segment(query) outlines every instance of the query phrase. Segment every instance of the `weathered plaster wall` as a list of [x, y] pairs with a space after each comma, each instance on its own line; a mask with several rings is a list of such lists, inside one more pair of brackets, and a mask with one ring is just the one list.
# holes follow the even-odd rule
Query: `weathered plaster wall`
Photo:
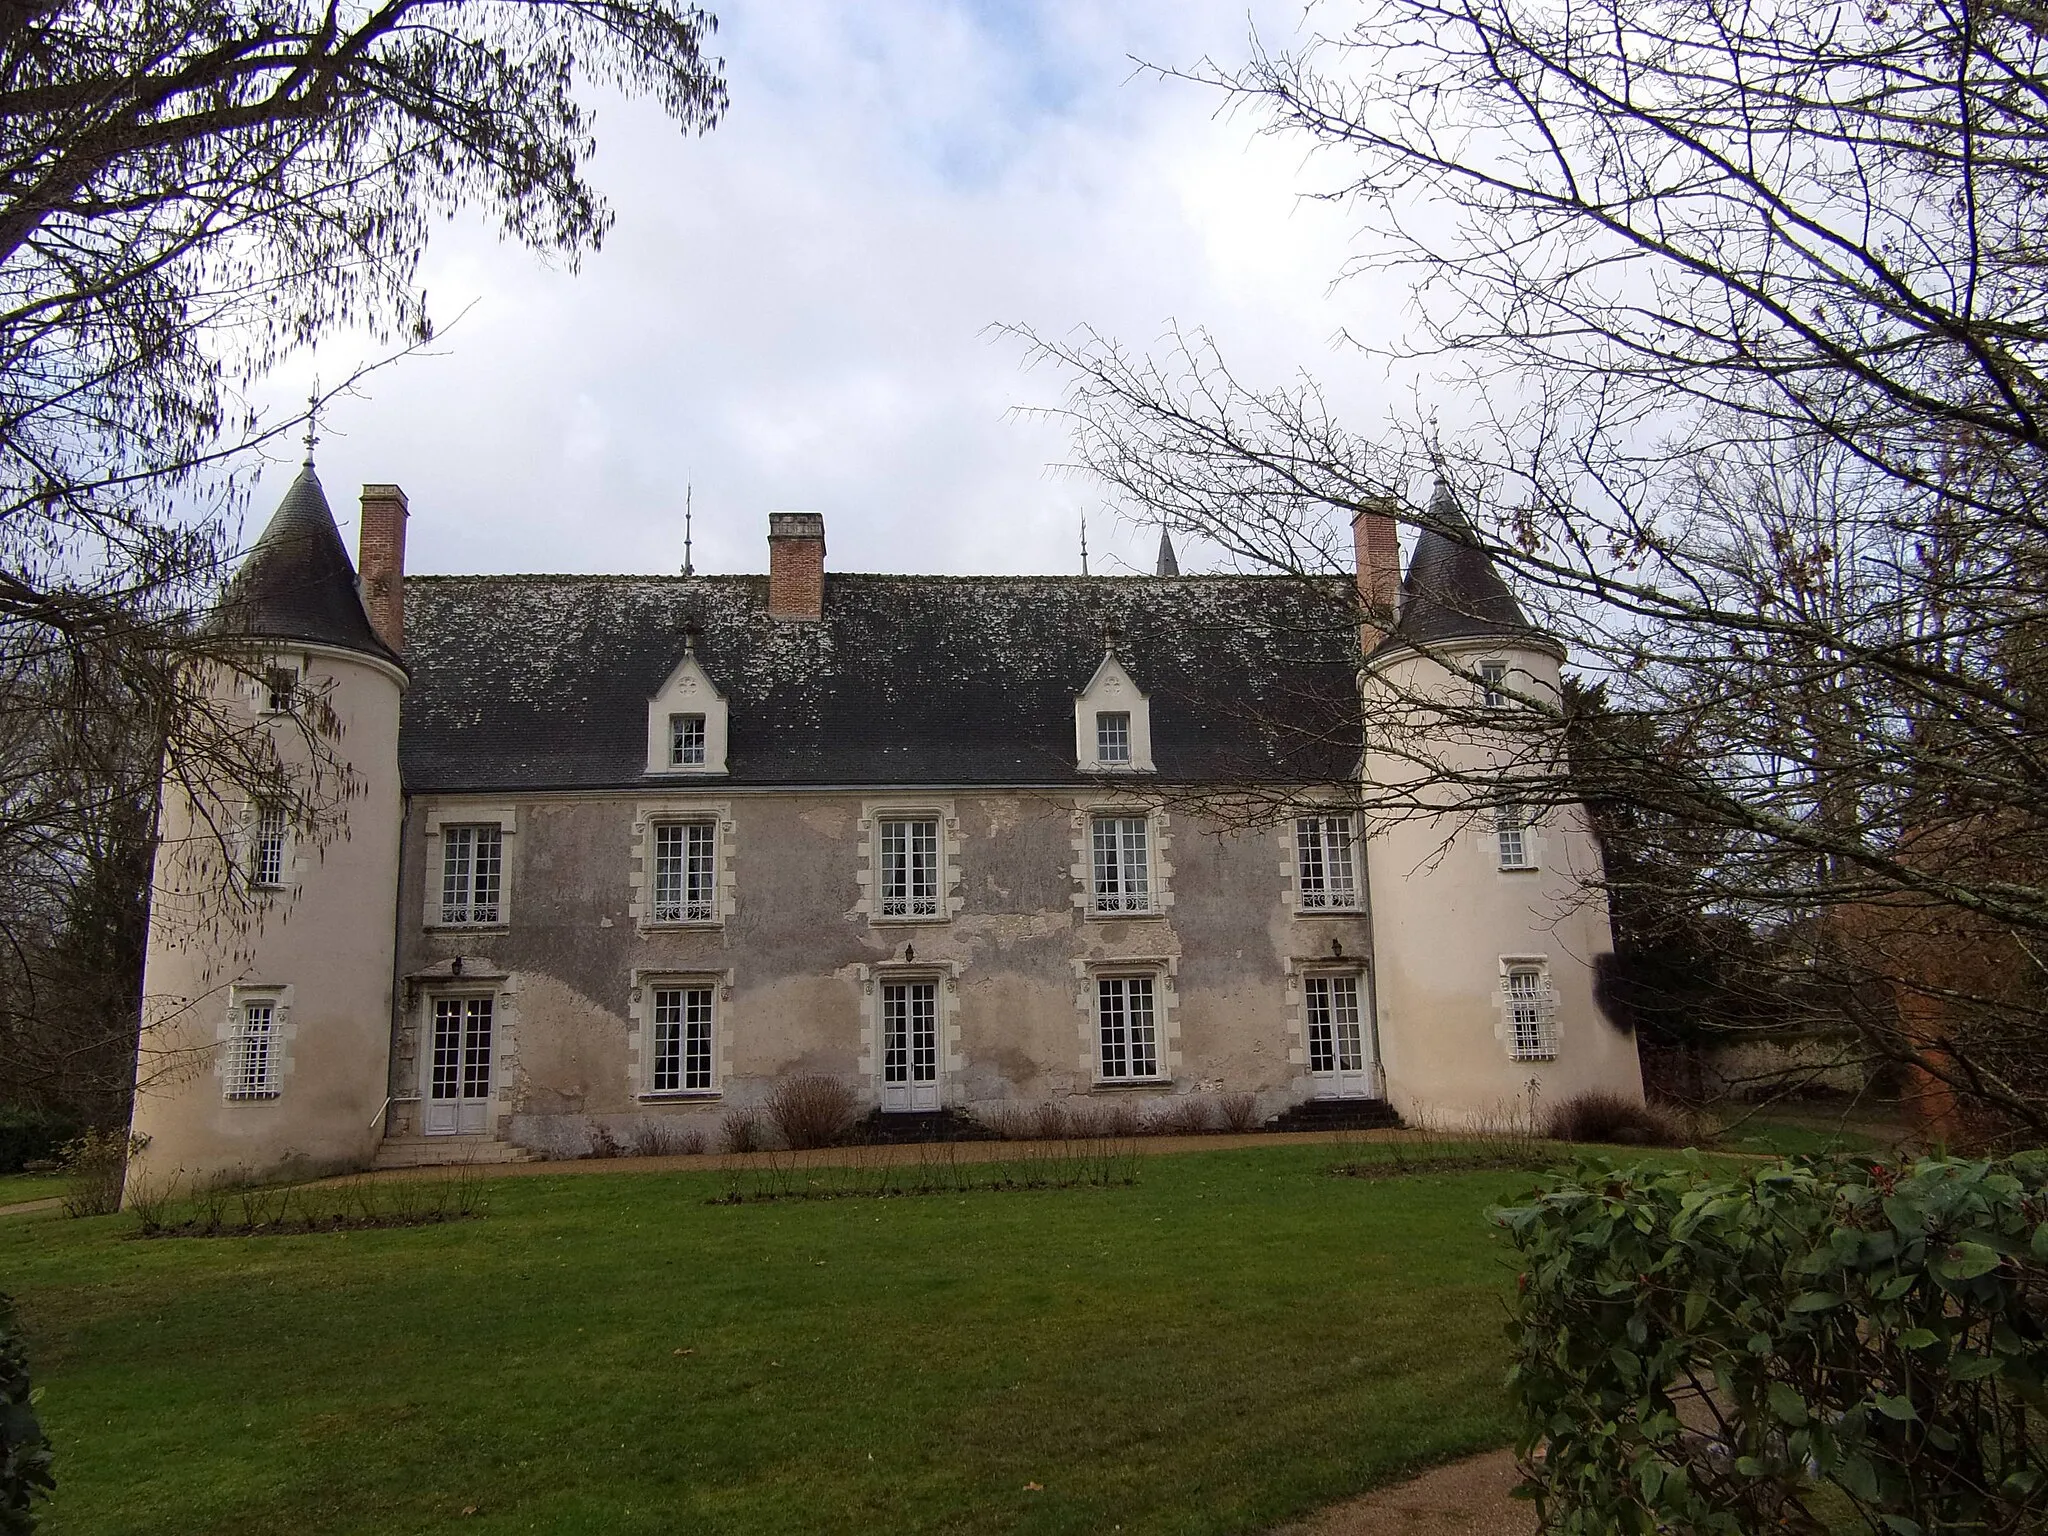
[[[780, 1076], [811, 1070], [848, 1078], [868, 1103], [878, 1102], [873, 986], [893, 965], [946, 978], [943, 1101], [965, 1107], [1128, 1094], [1252, 1091], [1270, 1114], [1308, 1093], [1290, 960], [1368, 953], [1368, 925], [1360, 915], [1297, 917], [1291, 912], [1291, 834], [1283, 829], [1227, 830], [1176, 810], [1153, 810], [1154, 878], [1163, 884], [1164, 916], [1097, 920], [1083, 911], [1088, 812], [1128, 793], [952, 792], [896, 798], [833, 793], [723, 793], [708, 785], [701, 794], [442, 799], [414, 803], [407, 822], [402, 970], [411, 978], [393, 1057], [392, 1094], [411, 1101], [423, 1092], [418, 1034], [435, 990], [478, 981], [509, 990], [500, 1017], [504, 1071], [493, 1105], [497, 1133], [556, 1150], [582, 1150], [593, 1119], [623, 1132], [648, 1115], [695, 1117], [707, 1126], [728, 1107], [760, 1104]], [[716, 1102], [645, 1100], [626, 1046], [636, 1027], [635, 975], [651, 971], [721, 976], [722, 1093]], [[650, 930], [636, 920], [635, 820], [650, 798], [673, 810], [714, 806], [723, 818], [729, 910], [719, 927]], [[863, 883], [872, 812], [892, 805], [945, 810], [954, 913], [945, 921], [887, 921], [869, 916]], [[1160, 1035], [1171, 1084], [1133, 1090], [1095, 1085], [1091, 962], [1156, 960], [1170, 971]], [[436, 930], [418, 921], [433, 878], [427, 822], [508, 811], [506, 922], [496, 930]], [[393, 1120], [400, 1135], [417, 1128], [416, 1105], [403, 1102]], [[460, 957], [465, 981], [448, 974]]]
[[[1613, 945], [1604, 900], [1586, 887], [1598, 875], [1598, 854], [1582, 812], [1574, 807], [1549, 812], [1532, 831], [1537, 868], [1503, 871], [1490, 813], [1411, 817], [1377, 826], [1367, 846], [1377, 921], [1380, 1035], [1392, 1103], [1409, 1121], [1464, 1125], [1521, 1117], [1585, 1090], [1608, 1090], [1640, 1101], [1643, 1091], [1635, 1041], [1609, 1023], [1594, 999], [1594, 965]], [[1503, 1002], [1502, 966], [1511, 958], [1543, 962], [1554, 997], [1558, 1052], [1551, 1060], [1513, 1060]], [[1381, 685], [1392, 698], [1414, 700], [1470, 687], [1434, 661], [1412, 655], [1387, 667]], [[1467, 668], [1482, 656], [1507, 658], [1518, 687], [1559, 687], [1559, 663], [1543, 652], [1477, 642], [1455, 648]], [[1366, 771], [1371, 782], [1392, 783], [1415, 772], [1412, 764], [1368, 748]], [[1486, 764], [1485, 745], [1476, 741], [1454, 761], [1467, 770]], [[1374, 690], [1367, 689], [1367, 716], [1374, 719]]]
[[[325, 841], [295, 837], [289, 853], [285, 888], [244, 909], [220, 895], [216, 844], [195, 821], [194, 806], [176, 787], [167, 787], [161, 813], [153, 914], [144, 977], [144, 1033], [133, 1128], [149, 1141], [131, 1172], [131, 1189], [240, 1171], [259, 1176], [286, 1165], [345, 1166], [367, 1163], [381, 1137], [393, 994], [392, 900], [399, 867], [398, 674], [339, 652], [297, 647], [274, 659], [300, 668], [307, 688], [324, 691], [341, 724], [331, 749], [353, 770], [356, 791], [336, 813], [346, 818]], [[283, 1005], [278, 1098], [226, 1099], [222, 1058], [236, 987], [277, 988]], [[216, 691], [255, 726], [254, 683], [223, 676]], [[295, 726], [278, 727], [279, 748], [289, 764], [307, 760]], [[215, 806], [210, 815], [242, 823], [246, 807]]]

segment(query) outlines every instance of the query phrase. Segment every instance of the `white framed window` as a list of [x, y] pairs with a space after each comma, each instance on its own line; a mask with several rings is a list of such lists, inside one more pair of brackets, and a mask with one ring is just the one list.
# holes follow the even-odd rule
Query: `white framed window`
[[1525, 807], [1517, 802], [1503, 802], [1495, 807], [1495, 835], [1499, 867], [1505, 870], [1520, 870], [1535, 868], [1530, 845], [1529, 821]]
[[700, 713], [672, 714], [669, 718], [670, 730], [669, 763], [672, 767], [703, 767], [707, 765], [707, 738], [706, 716]]
[[1160, 1078], [1157, 978], [1149, 974], [1100, 975], [1095, 978], [1099, 1079], [1105, 1082], [1138, 1081]]
[[300, 675], [297, 667], [275, 666], [267, 669], [263, 683], [266, 708], [271, 713], [287, 712], [294, 706], [298, 690]]
[[1092, 817], [1092, 910], [1097, 913], [1149, 913], [1152, 909], [1148, 818], [1142, 815], [1099, 814]]
[[1543, 964], [1511, 961], [1505, 964], [1503, 974], [1504, 1008], [1511, 1058], [1517, 1060], [1548, 1060], [1557, 1057], [1557, 1033], [1546, 968]]
[[709, 820], [655, 822], [649, 831], [653, 846], [652, 921], [659, 923], [703, 923], [718, 920], [718, 900], [716, 870], [717, 825]]
[[233, 1006], [224, 1076], [224, 1096], [231, 1101], [269, 1100], [280, 1096], [279, 1058], [281, 1039], [278, 998], [272, 997], [239, 998]]
[[937, 818], [883, 817], [877, 823], [879, 857], [877, 914], [889, 918], [937, 917], [941, 915], [940, 828]]
[[274, 804], [265, 804], [258, 807], [255, 836], [251, 851], [249, 874], [250, 883], [255, 887], [270, 889], [284, 886], [289, 828], [284, 807]]
[[1476, 670], [1480, 683], [1480, 702], [1483, 707], [1490, 709], [1504, 708], [1509, 701], [1505, 690], [1506, 662], [1498, 660], [1486, 660], [1478, 663]]
[[650, 1066], [648, 1090], [656, 1094], [713, 1092], [716, 1086], [714, 1038], [716, 989], [708, 983], [656, 984], [650, 987]]
[[1096, 714], [1097, 761], [1103, 765], [1128, 766], [1131, 762], [1131, 724], [1129, 711], [1101, 711]]
[[1310, 975], [1303, 979], [1304, 1018], [1310, 1071], [1319, 1074], [1364, 1072], [1366, 1065], [1359, 978], [1354, 974]]
[[465, 825], [443, 825], [440, 829], [442, 848], [442, 877], [438, 921], [444, 926], [496, 925], [502, 920], [503, 868], [503, 828], [496, 823]]
[[1296, 819], [1297, 890], [1300, 907], [1305, 910], [1357, 910], [1359, 895], [1353, 818], [1347, 814], [1320, 814]]

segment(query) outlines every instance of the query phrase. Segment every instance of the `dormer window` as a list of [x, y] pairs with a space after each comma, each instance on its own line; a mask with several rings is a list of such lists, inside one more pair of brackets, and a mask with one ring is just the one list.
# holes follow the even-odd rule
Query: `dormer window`
[[670, 766], [678, 768], [704, 768], [707, 760], [707, 741], [706, 718], [702, 713], [676, 714], [670, 716]]
[[1130, 717], [1128, 712], [1098, 712], [1096, 716], [1097, 732], [1097, 761], [1104, 765], [1128, 766], [1131, 760]]
[[649, 777], [722, 775], [727, 772], [727, 705], [696, 655], [693, 640], [686, 638], [681, 660], [648, 703], [648, 751], [645, 772]]
[[1113, 773], [1148, 773], [1154, 770], [1148, 698], [1141, 692], [1114, 651], [1107, 651], [1088, 685], [1076, 699], [1075, 714], [1077, 768], [1084, 772]]

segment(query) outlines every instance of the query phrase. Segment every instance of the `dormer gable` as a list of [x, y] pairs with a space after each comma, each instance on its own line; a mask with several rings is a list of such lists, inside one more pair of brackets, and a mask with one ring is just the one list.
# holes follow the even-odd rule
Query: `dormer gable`
[[728, 710], [726, 702], [695, 655], [693, 642], [686, 639], [684, 656], [647, 704], [647, 774], [653, 777], [724, 775], [727, 771]]
[[1148, 699], [1136, 684], [1113, 649], [1107, 651], [1088, 684], [1076, 698], [1075, 717], [1077, 766], [1083, 771], [1107, 774], [1154, 772]]

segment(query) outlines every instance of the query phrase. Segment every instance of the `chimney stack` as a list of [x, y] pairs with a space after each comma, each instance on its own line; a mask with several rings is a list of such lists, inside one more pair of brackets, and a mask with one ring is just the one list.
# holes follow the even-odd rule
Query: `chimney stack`
[[769, 546], [770, 560], [768, 611], [773, 618], [815, 621], [821, 619], [826, 546], [823, 515], [811, 512], [776, 512], [770, 514]]
[[408, 506], [406, 495], [398, 485], [366, 484], [362, 486], [358, 558], [358, 584], [362, 602], [376, 634], [393, 652], [404, 654], [404, 560]]
[[1398, 616], [1400, 580], [1396, 499], [1386, 497], [1370, 499], [1357, 510], [1352, 521], [1357, 585], [1364, 615], [1361, 625], [1361, 647], [1369, 653], [1390, 633]]

